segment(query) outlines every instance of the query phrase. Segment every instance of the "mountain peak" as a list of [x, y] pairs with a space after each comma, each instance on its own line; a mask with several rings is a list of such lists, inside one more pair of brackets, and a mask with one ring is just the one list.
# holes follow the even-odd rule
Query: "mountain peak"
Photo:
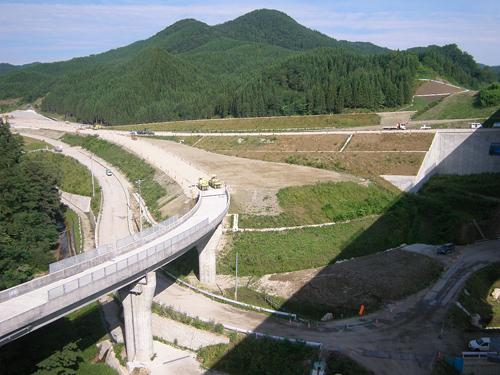
[[215, 26], [217, 32], [227, 37], [240, 40], [270, 44], [294, 50], [298, 50], [311, 49], [319, 47], [331, 47], [336, 45], [336, 40], [318, 32], [307, 28], [301, 25], [288, 15], [280, 11], [267, 9], [259, 9], [246, 14], [231, 21]]

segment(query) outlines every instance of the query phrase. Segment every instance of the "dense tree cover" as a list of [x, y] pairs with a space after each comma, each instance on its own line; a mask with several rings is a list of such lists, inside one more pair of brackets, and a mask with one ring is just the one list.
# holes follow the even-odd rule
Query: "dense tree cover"
[[488, 67], [483, 69], [474, 61], [473, 57], [466, 52], [461, 51], [456, 44], [450, 44], [442, 47], [434, 46], [418, 53], [419, 59], [425, 67], [429, 67], [439, 74], [465, 86], [471, 89], [476, 89], [480, 88], [482, 84], [498, 81], [500, 77]]
[[500, 104], [500, 83], [496, 82], [479, 91], [477, 98], [480, 106], [483, 107], [495, 106]]
[[43, 96], [42, 110], [54, 113], [63, 114], [82, 122], [96, 122], [115, 125], [189, 119], [339, 113], [347, 109], [376, 109], [398, 107], [411, 101], [414, 81], [419, 70], [432, 71], [455, 82], [475, 89], [499, 79], [490, 68], [481, 69], [468, 54], [459, 50], [456, 45], [415, 49], [403, 52], [394, 52], [366, 43], [339, 41], [300, 25], [284, 13], [264, 9], [255, 11], [220, 25], [210, 26], [192, 19], [179, 21], [146, 40], [100, 54], [52, 64], [40, 64], [0, 76], [0, 99], [22, 97], [28, 102]]
[[53, 255], [49, 252], [57, 243], [59, 235], [56, 224], [61, 218], [59, 208], [59, 196], [55, 187], [61, 179], [62, 175], [61, 169], [53, 164], [38, 160], [34, 157], [23, 156], [21, 150], [23, 140], [19, 137], [11, 134], [8, 124], [1, 124], [0, 129], [0, 290], [8, 288], [31, 279], [34, 274], [48, 269], [48, 264], [54, 261]]
[[0, 75], [13, 71], [20, 69], [37, 64], [38, 63], [34, 63], [22, 65], [14, 65], [6, 63], [0, 63]]

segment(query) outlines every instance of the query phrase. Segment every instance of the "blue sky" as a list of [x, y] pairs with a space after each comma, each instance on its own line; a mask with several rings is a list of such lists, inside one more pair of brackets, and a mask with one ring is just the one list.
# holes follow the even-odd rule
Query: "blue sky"
[[44, 0], [8, 1], [0, 0], [0, 62], [18, 65], [34, 62], [52, 62], [96, 54], [127, 45], [138, 40], [146, 39], [179, 20], [187, 18], [193, 18], [211, 25], [223, 23], [256, 9], [274, 9], [284, 12], [303, 25], [340, 40], [371, 42], [380, 46], [401, 50], [418, 46], [457, 44], [460, 49], [472, 55], [477, 62], [493, 66], [500, 65], [500, 0], [420, 0], [416, 1], [382, 0], [281, 0], [255, 1], [227, 0], [204, 1], [194, 0], [179, 1], [129, 0], [108, 1], [74, 0]]

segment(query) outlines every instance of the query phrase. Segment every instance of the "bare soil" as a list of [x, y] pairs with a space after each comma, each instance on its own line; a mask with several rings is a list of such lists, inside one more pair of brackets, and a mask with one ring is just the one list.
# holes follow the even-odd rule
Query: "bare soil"
[[445, 94], [450, 94], [458, 92], [466, 91], [465, 89], [458, 87], [450, 85], [444, 82], [427, 81], [417, 89], [415, 95], [439, 95], [441, 96]]
[[350, 134], [323, 134], [319, 135], [309, 134], [244, 137], [234, 137], [206, 136], [195, 146], [218, 154], [272, 162], [306, 165], [339, 172], [346, 172], [366, 178], [371, 178], [382, 175], [416, 175], [434, 136], [434, 133], [384, 133], [380, 132], [368, 133], [359, 133], [355, 132]]
[[417, 292], [414, 285], [430, 284], [439, 272], [441, 265], [439, 260], [413, 252], [401, 250], [393, 250], [320, 268], [280, 274], [267, 275], [258, 280], [256, 285], [270, 294], [289, 299], [290, 298], [307, 301], [321, 305], [330, 305], [348, 308], [364, 305], [372, 309], [377, 309]]

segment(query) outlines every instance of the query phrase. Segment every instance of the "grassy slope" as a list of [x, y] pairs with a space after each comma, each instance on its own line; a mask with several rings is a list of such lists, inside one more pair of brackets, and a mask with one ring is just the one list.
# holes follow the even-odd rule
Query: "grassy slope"
[[340, 115], [302, 116], [260, 118], [230, 119], [224, 119], [183, 121], [138, 125], [131, 125], [115, 127], [110, 127], [110, 129], [125, 130], [135, 130], [147, 127], [151, 130], [158, 131], [206, 132], [239, 132], [244, 131], [257, 132], [266, 130], [281, 131], [299, 129], [308, 129], [341, 128], [376, 125], [381, 121], [377, 114], [342, 114]]
[[475, 100], [476, 91], [471, 91], [469, 92], [458, 93], [446, 97], [433, 106], [425, 107], [422, 113], [419, 112], [414, 118], [416, 120], [426, 120], [467, 119], [472, 118], [487, 119], [494, 113], [500, 109], [500, 107], [495, 107], [479, 108], [476, 103]]

